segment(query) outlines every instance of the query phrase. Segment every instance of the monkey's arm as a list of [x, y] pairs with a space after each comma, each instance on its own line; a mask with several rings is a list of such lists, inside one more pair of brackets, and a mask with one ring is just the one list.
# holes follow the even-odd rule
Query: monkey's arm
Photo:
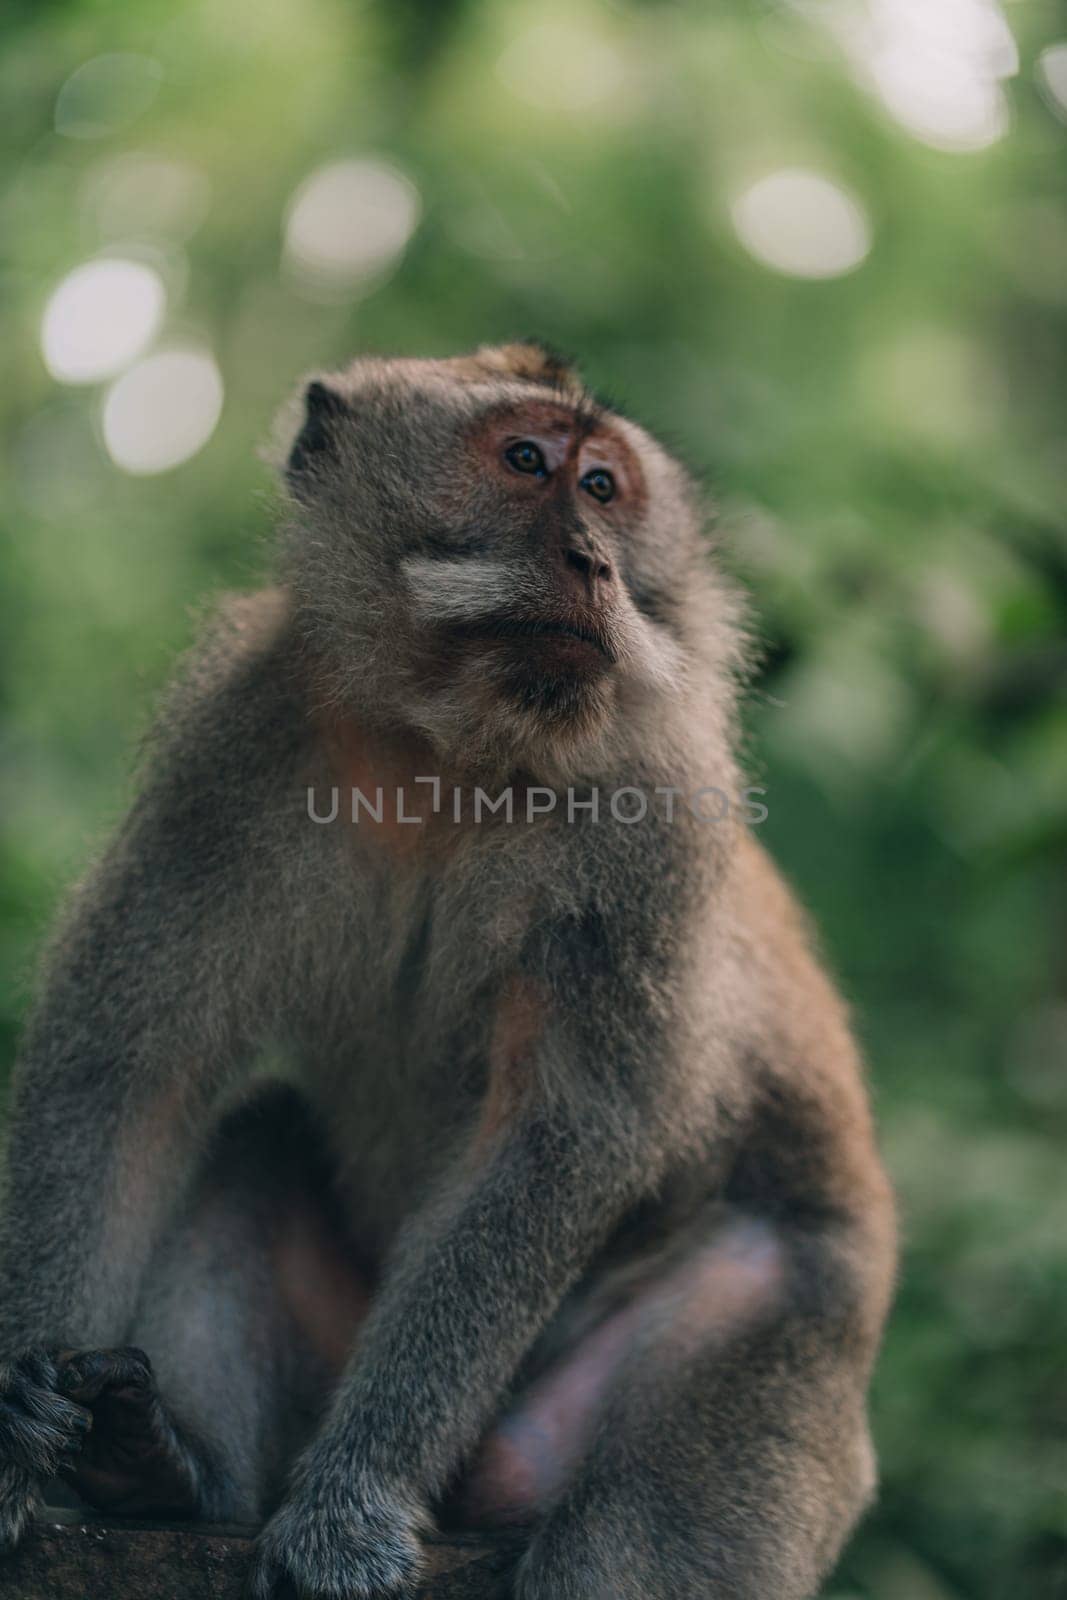
[[459, 1171], [403, 1237], [322, 1433], [298, 1466], [290, 1499], [262, 1536], [257, 1572], [259, 1596], [272, 1595], [287, 1579], [309, 1595], [344, 1593], [358, 1596], [399, 1593], [418, 1561], [417, 1530], [425, 1524], [426, 1502], [440, 1492], [478, 1438], [525, 1354], [623, 1213], [657, 1181], [664, 1155], [663, 1131], [651, 1096], [645, 1096], [649, 1062], [662, 1060], [662, 1021], [648, 992], [623, 982], [610, 957], [612, 933], [597, 919], [597, 925], [545, 930], [541, 941], [552, 962], [538, 964], [549, 997], [546, 1026], [528, 1058], [513, 1062], [526, 1090], [484, 1141], [476, 1135]]
[[0, 1349], [5, 1355], [32, 1344], [79, 1346], [118, 1341], [131, 1310], [140, 1273], [162, 1218], [171, 1207], [214, 1098], [242, 1054], [235, 1017], [225, 998], [230, 987], [214, 965], [231, 966], [211, 927], [207, 882], [202, 893], [185, 883], [180, 842], [168, 839], [156, 820], [134, 815], [123, 837], [93, 877], [83, 885], [52, 957], [16, 1072], [12, 1095], [0, 1255]]
[[46, 1354], [20, 1360], [26, 1353], [122, 1343], [147, 1259], [192, 1164], [218, 1095], [242, 1068], [263, 1017], [255, 1008], [270, 987], [259, 968], [258, 926], [248, 917], [249, 885], [260, 869], [257, 853], [258, 754], [248, 762], [245, 724], [263, 722], [266, 678], [250, 665], [212, 675], [202, 661], [168, 706], [163, 732], [139, 797], [116, 840], [76, 894], [51, 951], [16, 1073], [11, 1100], [0, 1243], [0, 1420], [0, 1543], [17, 1535], [33, 1476], [49, 1475], [78, 1427], [77, 1410], [54, 1394], [55, 1370]]

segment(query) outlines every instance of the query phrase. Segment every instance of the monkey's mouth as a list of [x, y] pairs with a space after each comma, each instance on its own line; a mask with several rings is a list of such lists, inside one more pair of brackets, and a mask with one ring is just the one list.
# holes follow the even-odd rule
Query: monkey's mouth
[[540, 656], [547, 652], [554, 658], [577, 664], [596, 664], [603, 667], [613, 664], [617, 659], [606, 631], [589, 623], [563, 618], [535, 618], [495, 617], [461, 625], [457, 632], [464, 638], [488, 641], [498, 640], [528, 644]]

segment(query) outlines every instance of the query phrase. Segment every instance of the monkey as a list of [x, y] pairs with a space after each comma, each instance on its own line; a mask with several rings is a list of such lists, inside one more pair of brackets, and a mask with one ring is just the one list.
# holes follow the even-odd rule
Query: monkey
[[161, 704], [130, 813], [70, 901], [47, 951], [11, 1089], [0, 1236], [0, 1548], [13, 1547], [54, 1479], [110, 1512], [260, 1524], [249, 1583], [253, 1599], [369, 1600], [409, 1593], [434, 1530], [494, 1530], [514, 1552], [503, 1593], [521, 1600], [796, 1600], [813, 1595], [876, 1488], [866, 1395], [895, 1280], [895, 1213], [849, 1018], [797, 902], [744, 817], [692, 803], [698, 793], [739, 791], [739, 712], [752, 653], [748, 605], [708, 531], [698, 485], [650, 433], [588, 390], [572, 364], [533, 341], [442, 359], [365, 357], [303, 385], [279, 462], [284, 508], [268, 587], [224, 601]]

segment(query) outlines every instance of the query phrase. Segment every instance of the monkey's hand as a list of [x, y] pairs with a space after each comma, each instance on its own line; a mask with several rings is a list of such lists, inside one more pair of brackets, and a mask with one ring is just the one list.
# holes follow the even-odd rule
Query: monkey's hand
[[75, 1459], [92, 1421], [89, 1411], [57, 1391], [58, 1369], [52, 1353], [33, 1349], [0, 1366], [0, 1554], [14, 1547], [24, 1532], [39, 1497], [39, 1485]]
[[158, 1393], [148, 1356], [136, 1347], [65, 1352], [57, 1357], [57, 1386], [65, 1396], [91, 1412], [92, 1429], [78, 1458], [61, 1466], [61, 1474], [90, 1505], [125, 1515], [163, 1515], [176, 1518], [195, 1518], [200, 1510], [198, 1465], [177, 1434]]
[[417, 1531], [426, 1525], [426, 1517], [412, 1500], [355, 1486], [339, 1462], [327, 1474], [305, 1469], [295, 1493], [267, 1525], [259, 1539], [249, 1585], [251, 1600], [280, 1600], [295, 1593], [303, 1600], [385, 1600], [411, 1594], [420, 1559]]

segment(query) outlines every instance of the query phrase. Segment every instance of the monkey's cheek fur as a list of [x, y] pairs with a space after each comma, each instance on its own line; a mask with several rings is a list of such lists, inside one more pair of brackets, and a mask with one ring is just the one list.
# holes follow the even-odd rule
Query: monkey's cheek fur
[[380, 1503], [372, 1506], [333, 1493], [314, 1498], [307, 1490], [281, 1508], [260, 1536], [248, 1588], [250, 1600], [287, 1600], [295, 1593], [303, 1600], [392, 1600], [410, 1594], [419, 1567], [420, 1549], [412, 1521], [402, 1507]]

